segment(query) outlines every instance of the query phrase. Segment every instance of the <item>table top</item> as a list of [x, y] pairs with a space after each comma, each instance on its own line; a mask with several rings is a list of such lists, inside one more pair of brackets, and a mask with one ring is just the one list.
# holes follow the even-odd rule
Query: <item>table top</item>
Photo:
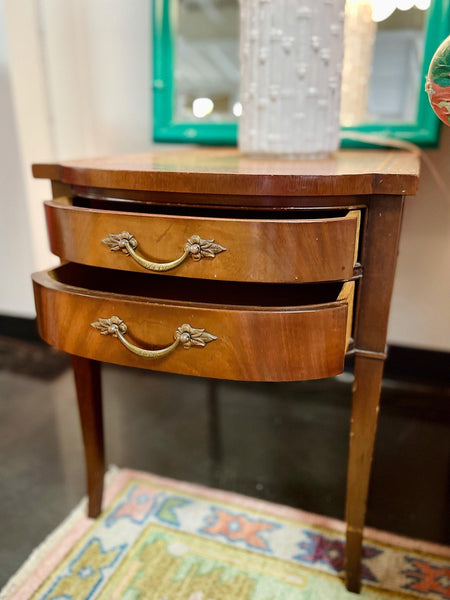
[[235, 148], [188, 147], [130, 155], [87, 159], [33, 165], [33, 176], [74, 185], [115, 189], [181, 193], [271, 196], [333, 196], [379, 194], [394, 195], [409, 195], [417, 192], [420, 163], [418, 156], [409, 151], [389, 150], [342, 150], [325, 159], [296, 160], [269, 158], [252, 158], [244, 156]]

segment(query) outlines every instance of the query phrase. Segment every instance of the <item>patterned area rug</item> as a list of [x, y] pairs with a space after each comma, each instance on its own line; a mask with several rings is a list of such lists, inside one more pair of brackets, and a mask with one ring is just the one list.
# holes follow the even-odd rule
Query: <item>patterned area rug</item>
[[[89, 520], [84, 515], [84, 501], [70, 516], [35, 552], [0, 594], [0, 599], [69, 600], [94, 599], [131, 600], [343, 600], [358, 597], [346, 591], [342, 580], [344, 563], [343, 523], [292, 509], [228, 493], [165, 479], [140, 472], [123, 470], [110, 473], [105, 500], [106, 508], [98, 520]], [[364, 549], [362, 597], [371, 599], [400, 598], [450, 599], [450, 549], [367, 529]]]

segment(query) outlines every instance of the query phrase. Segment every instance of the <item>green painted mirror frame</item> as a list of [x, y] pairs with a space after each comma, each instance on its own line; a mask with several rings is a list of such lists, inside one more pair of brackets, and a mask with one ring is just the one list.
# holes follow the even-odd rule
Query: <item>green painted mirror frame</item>
[[[173, 74], [175, 38], [175, 25], [174, 0], [153, 0], [153, 139], [157, 142], [193, 143], [217, 145], [236, 145], [238, 124], [234, 122], [211, 123], [203, 122], [182, 122], [174, 121], [174, 79]], [[438, 143], [440, 123], [430, 106], [427, 94], [421, 91], [418, 102], [417, 117], [415, 122], [401, 123], [377, 122], [366, 123], [353, 127], [342, 127], [342, 147], [354, 147], [368, 145], [351, 138], [353, 132], [360, 134], [371, 134], [404, 140], [423, 146], [434, 146]], [[432, 0], [431, 5], [427, 12], [425, 31], [426, 35], [421, 80], [424, 86], [429, 64], [437, 47], [450, 34], [450, 0]]]

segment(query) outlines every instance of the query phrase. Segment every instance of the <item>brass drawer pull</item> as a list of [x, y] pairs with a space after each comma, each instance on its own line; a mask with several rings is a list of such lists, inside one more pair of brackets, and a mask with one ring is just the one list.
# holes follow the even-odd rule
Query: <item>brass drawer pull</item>
[[118, 316], [113, 316], [109, 319], [101, 318], [90, 325], [99, 330], [102, 335], [110, 335], [119, 339], [124, 346], [133, 353], [143, 358], [156, 359], [165, 357], [174, 351], [180, 343], [186, 349], [195, 346], [203, 347], [210, 342], [218, 338], [202, 329], [197, 329], [192, 327], [188, 324], [184, 324], [177, 328], [174, 334], [174, 342], [166, 348], [155, 350], [146, 350], [138, 347], [131, 343], [124, 337], [127, 331], [127, 326]]
[[111, 251], [122, 251], [125, 255], [129, 255], [139, 264], [148, 270], [160, 272], [170, 270], [178, 266], [189, 256], [198, 261], [205, 257], [214, 258], [217, 254], [227, 249], [211, 240], [205, 240], [196, 235], [191, 236], [186, 242], [183, 255], [177, 259], [173, 261], [165, 263], [156, 263], [145, 259], [138, 255], [135, 250], [138, 246], [138, 242], [132, 234], [124, 230], [121, 234], [111, 234], [106, 238], [101, 241], [108, 246]]

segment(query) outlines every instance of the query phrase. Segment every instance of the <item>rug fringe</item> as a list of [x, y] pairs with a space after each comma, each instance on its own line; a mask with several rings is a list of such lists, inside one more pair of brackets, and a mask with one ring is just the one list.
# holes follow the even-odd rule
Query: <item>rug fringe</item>
[[[48, 535], [44, 539], [31, 553], [26, 560], [20, 567], [11, 577], [0, 592], [0, 600], [6, 600], [19, 589], [34, 571], [51, 549], [57, 546], [60, 541], [72, 527], [76, 521], [83, 517], [89, 519], [85, 515], [87, 504], [87, 497], [85, 496], [81, 500], [59, 526]], [[114, 465], [110, 465], [105, 476], [105, 487], [110, 484], [120, 471], [118, 467]]]

